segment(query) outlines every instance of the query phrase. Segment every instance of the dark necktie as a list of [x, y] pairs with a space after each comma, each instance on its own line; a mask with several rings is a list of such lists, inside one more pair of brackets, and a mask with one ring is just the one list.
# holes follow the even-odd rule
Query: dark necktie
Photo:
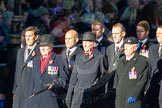
[[162, 45], [160, 45], [159, 49], [160, 47], [159, 54], [159, 58], [162, 54]]
[[28, 56], [31, 50], [29, 47], [28, 52]]
[[67, 51], [67, 57], [69, 60], [70, 52], [72, 51], [68, 50]]
[[118, 55], [119, 51], [119, 47], [116, 47], [115, 50], [115, 55]]
[[139, 53], [141, 51], [143, 42], [139, 42], [138, 51]]

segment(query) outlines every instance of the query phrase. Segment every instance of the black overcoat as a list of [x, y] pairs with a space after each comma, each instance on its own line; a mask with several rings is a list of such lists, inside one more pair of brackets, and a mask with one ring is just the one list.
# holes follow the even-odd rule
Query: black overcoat
[[104, 107], [104, 103], [99, 105], [100, 102], [99, 101], [104, 98], [104, 95], [101, 93], [104, 93], [104, 89], [101, 88], [103, 87], [102, 83], [98, 84], [97, 81], [105, 74], [107, 66], [104, 61], [105, 61], [105, 56], [100, 53], [96, 48], [90, 58], [86, 58], [83, 53], [77, 55], [72, 73], [70, 80], [70, 82], [66, 99], [67, 102], [71, 102], [71, 108], [91, 108], [91, 107], [95, 108], [99, 108]]
[[39, 49], [38, 45], [36, 45], [32, 52], [28, 57], [26, 61], [24, 63], [24, 56], [25, 48], [20, 48], [17, 53], [16, 67], [14, 83], [13, 94], [15, 94], [15, 96], [13, 100], [13, 106], [11, 107], [16, 108], [28, 108], [28, 99], [30, 91], [31, 76], [33, 67], [33, 60], [38, 54], [39, 56]]
[[[56, 82], [53, 88], [53, 90], [47, 90], [35, 96], [30, 99], [29, 108], [59, 108], [59, 106], [62, 106], [62, 102], [61, 102], [65, 96], [63, 96], [64, 94], [62, 90], [65, 89], [67, 89], [67, 84], [69, 77], [68, 79], [68, 74], [65, 67], [65, 63], [62, 60], [62, 59], [61, 55], [57, 55], [56, 53], [53, 53], [49, 60], [49, 61], [46, 65], [44, 70], [42, 74], [40, 72], [40, 57], [35, 58], [33, 63], [33, 70], [31, 84], [31, 95], [45, 88], [47, 86], [45, 85], [54, 81], [56, 81]], [[57, 81], [55, 80], [59, 80]]]

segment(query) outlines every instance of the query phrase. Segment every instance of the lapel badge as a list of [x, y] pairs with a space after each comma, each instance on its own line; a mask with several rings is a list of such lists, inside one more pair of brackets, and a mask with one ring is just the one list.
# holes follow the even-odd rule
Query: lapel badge
[[124, 51], [124, 48], [120, 48], [120, 50], [119, 48], [120, 52]]
[[49, 64], [53, 64], [54, 62], [54, 60], [49, 60]]
[[92, 59], [94, 55], [92, 53], [90, 56], [89, 54], [89, 59]]
[[36, 54], [34, 50], [32, 53], [32, 57], [34, 57]]

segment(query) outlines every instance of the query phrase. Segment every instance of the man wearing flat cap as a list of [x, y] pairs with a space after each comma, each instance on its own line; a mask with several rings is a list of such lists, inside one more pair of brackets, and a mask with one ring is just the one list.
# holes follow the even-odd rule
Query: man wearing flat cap
[[[102, 85], [96, 85], [98, 84], [98, 80], [105, 74], [107, 66], [105, 61], [105, 56], [102, 54], [101, 54], [99, 50], [95, 48], [96, 46], [96, 39], [95, 35], [91, 32], [85, 32], [83, 35], [83, 37], [82, 42], [84, 51], [76, 56], [75, 62], [71, 76], [68, 91], [66, 98], [66, 104], [68, 108], [104, 108], [104, 104], [102, 102], [102, 104], [100, 103], [103, 98], [104, 97], [100, 96], [98, 95], [102, 93], [100, 92], [105, 93], [101, 91]], [[97, 94], [96, 92], [97, 90]]]
[[114, 87], [115, 89], [116, 87], [116, 93], [115, 108], [141, 108], [141, 102], [143, 99], [145, 87], [145, 85], [147, 81], [148, 68], [148, 64], [147, 59], [143, 56], [139, 55], [137, 52], [137, 45], [138, 41], [137, 39], [133, 37], [130, 37], [125, 40], [124, 49], [125, 56], [119, 59], [117, 70], [115, 74]]
[[62, 101], [64, 96], [63, 95], [62, 90], [63, 88], [67, 88], [68, 77], [66, 69], [63, 61], [61, 56], [56, 54], [53, 50], [54, 43], [53, 45], [54, 40], [52, 35], [46, 34], [45, 35], [41, 35], [39, 42], [40, 54], [37, 58], [34, 59], [33, 64], [33, 68], [31, 84], [31, 95], [47, 87], [49, 89], [45, 91], [40, 93], [40, 94], [33, 96], [35, 97], [30, 98], [30, 105], [29, 103], [30, 108], [62, 108]]

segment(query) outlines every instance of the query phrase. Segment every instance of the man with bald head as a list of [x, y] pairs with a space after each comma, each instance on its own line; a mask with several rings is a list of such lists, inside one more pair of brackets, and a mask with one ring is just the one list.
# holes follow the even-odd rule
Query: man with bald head
[[67, 67], [69, 71], [70, 75], [69, 73], [70, 76], [73, 68], [73, 67], [76, 55], [82, 51], [82, 50], [77, 44], [79, 40], [78, 35], [78, 33], [74, 30], [70, 30], [66, 32], [65, 37], [65, 46], [66, 46], [64, 50], [62, 51], [62, 55], [65, 61], [66, 59], [67, 63]]

